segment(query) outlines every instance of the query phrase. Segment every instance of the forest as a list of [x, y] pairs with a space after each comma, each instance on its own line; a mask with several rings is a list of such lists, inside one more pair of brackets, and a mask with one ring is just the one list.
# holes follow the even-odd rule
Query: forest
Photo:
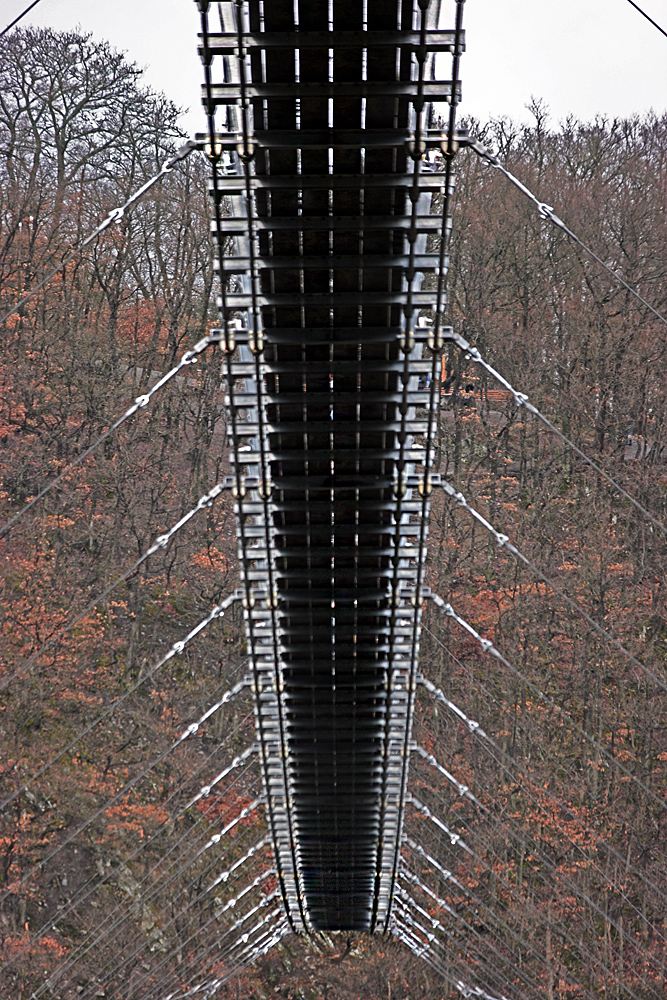
[[[442, 696], [420, 690], [414, 739], [473, 794], [474, 802], [415, 757], [406, 832], [453, 877], [436, 879], [413, 851], [411, 869], [434, 890], [414, 890], [425, 920], [443, 925], [435, 965], [463, 961], [500, 998], [659, 1000], [667, 991], [667, 614], [665, 603], [667, 496], [667, 335], [662, 323], [495, 171], [463, 148], [457, 155], [447, 322], [652, 516], [647, 518], [453, 344], [444, 351], [437, 470], [527, 557], [523, 564], [441, 490], [433, 494], [427, 583], [503, 653], [504, 661], [484, 655], [478, 642], [430, 603], [424, 610], [420, 669]], [[169, 651], [238, 586], [233, 497], [220, 494], [147, 559], [151, 545], [229, 472], [221, 358], [212, 347], [115, 432], [9, 530], [0, 527], [2, 649], [0, 664], [0, 995], [8, 1000], [180, 997], [190, 983], [226, 972], [216, 952], [238, 914], [228, 901], [270, 864], [257, 763], [248, 755], [228, 776], [198, 794], [253, 743], [252, 703], [247, 691], [227, 699], [248, 665], [241, 608], [233, 608], [174, 655]], [[0, 326], [0, 525], [8, 522], [217, 323], [205, 156], [196, 151]], [[144, 84], [141, 71], [104, 42], [82, 33], [18, 28], [0, 39], [0, 317], [8, 312], [183, 144], [179, 108]], [[552, 122], [547, 106], [533, 100], [529, 123], [461, 121], [595, 252], [663, 315], [667, 313], [667, 116]], [[458, 995], [431, 965], [392, 940], [335, 935], [307, 942], [289, 936], [258, 963], [232, 977], [217, 996], [325, 1000], [439, 1000]], [[250, 860], [242, 877], [228, 870], [246, 853]], [[206, 851], [213, 835], [230, 824], [230, 833]], [[480, 726], [464, 725], [452, 705]]]

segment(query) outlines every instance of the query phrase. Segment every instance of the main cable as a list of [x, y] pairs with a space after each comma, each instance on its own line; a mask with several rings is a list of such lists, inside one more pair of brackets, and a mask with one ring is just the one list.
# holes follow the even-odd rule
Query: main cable
[[[118, 911], [123, 911], [132, 904], [124, 901], [117, 904], [94, 930], [95, 939], [82, 942], [73, 953], [68, 953], [61, 963], [50, 975], [47, 981], [40, 986], [34, 995], [36, 1000], [40, 997], [45, 989], [51, 988], [56, 980], [75, 968], [93, 948], [97, 949], [103, 941], [107, 944], [117, 936], [114, 932], [121, 928], [130, 914], [123, 912], [117, 917]], [[184, 840], [190, 840], [194, 829], [205, 820], [215, 804], [211, 803], [198, 817], [192, 827], [188, 829], [146, 873], [136, 887], [138, 891], [147, 883], [148, 879], [158, 871], [169, 856], [180, 847]], [[168, 824], [174, 823], [183, 816], [189, 806], [187, 806], [174, 816], [163, 822], [151, 837], [118, 865], [115, 871], [126, 866], [140, 854], [148, 844], [153, 843]], [[180, 854], [177, 860], [171, 863], [165, 874], [170, 876], [166, 882], [161, 882], [159, 887], [151, 889], [144, 898], [145, 903], [151, 901], [159, 891], [167, 886], [187, 867], [187, 863], [182, 864], [185, 854]], [[77, 899], [73, 899], [63, 910], [58, 912], [57, 920], [61, 919], [82, 903], [112, 875], [109, 873], [96, 883]], [[245, 776], [251, 765], [248, 765], [226, 788], [227, 793]], [[41, 938], [53, 925], [49, 922], [40, 929], [37, 939]], [[228, 771], [239, 765], [246, 752], [232, 762]], [[222, 745], [237, 732], [238, 727], [224, 740]], [[181, 790], [181, 785], [172, 794], [168, 802]], [[109, 921], [113, 921], [109, 926], [103, 929]], [[176, 873], [168, 874], [177, 868]], [[251, 716], [246, 716], [245, 722]], [[205, 761], [200, 767], [205, 766]]]
[[633, 0], [628, 0], [629, 3], [661, 33], [667, 38], [667, 31], [664, 29], [652, 18]]
[[[132, 778], [110, 799], [96, 810], [52, 851], [46, 855], [39, 863], [31, 868], [16, 882], [0, 896], [0, 904], [17, 888], [23, 885], [49, 861], [70, 843], [96, 819], [117, 802], [148, 773], [164, 759], [178, 744], [174, 744], [171, 748], [163, 752], [148, 765], [143, 768]], [[147, 676], [153, 676], [162, 666], [176, 655], [182, 654], [185, 646], [209, 625], [212, 621], [224, 616], [225, 610], [238, 598], [235, 592], [221, 604], [214, 607], [207, 617], [191, 630], [184, 639], [175, 642]]]
[[0, 33], [0, 38], [6, 34], [36, 6], [41, 0], [33, 0], [33, 2], [26, 8], [8, 25]]
[[483, 653], [489, 655], [499, 661], [516, 677], [528, 686], [544, 703], [549, 705], [560, 717], [568, 721], [576, 732], [599, 751], [657, 804], [663, 809], [667, 809], [667, 803], [652, 791], [642, 780], [638, 778], [620, 761], [609, 753], [595, 738], [591, 736], [562, 708], [536, 684], [505, 658], [490, 640], [480, 635], [474, 627], [458, 614], [450, 604], [437, 595], [430, 592], [423, 592], [423, 596], [430, 597], [443, 613], [452, 618], [478, 643]]

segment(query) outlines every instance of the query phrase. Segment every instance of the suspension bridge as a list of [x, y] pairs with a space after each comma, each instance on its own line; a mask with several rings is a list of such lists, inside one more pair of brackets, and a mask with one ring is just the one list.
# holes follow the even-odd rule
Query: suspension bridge
[[[207, 349], [220, 350], [224, 368], [231, 472], [104, 592], [115, 588], [226, 489], [234, 494], [240, 586], [150, 669], [150, 677], [238, 601], [244, 611], [249, 673], [179, 737], [169, 752], [193, 735], [223, 705], [249, 690], [257, 740], [203, 787], [186, 810], [256, 756], [262, 783], [257, 797], [200, 848], [196, 856], [217, 846], [261, 807], [268, 834], [236, 856], [204, 891], [233, 886], [186, 984], [167, 986], [153, 968], [126, 995], [160, 1000], [215, 995], [244, 966], [266, 954], [286, 936], [338, 932], [392, 935], [427, 962], [462, 997], [495, 1000], [544, 995], [478, 922], [505, 928], [520, 950], [539, 956], [540, 947], [461, 882], [452, 865], [420, 842], [406, 820], [408, 809], [437, 830], [442, 843], [489, 869], [482, 847], [417, 798], [409, 780], [413, 754], [478, 816], [489, 807], [432, 753], [415, 742], [413, 724], [419, 687], [500, 764], [518, 766], [482, 725], [421, 673], [419, 657], [424, 601], [432, 604], [547, 705], [553, 700], [441, 596], [430, 592], [425, 580], [430, 504], [440, 489], [611, 645], [662, 692], [664, 680], [584, 610], [444, 478], [436, 464], [443, 349], [455, 348], [502, 385], [502, 395], [540, 421], [664, 535], [663, 524], [574, 443], [444, 320], [455, 157], [466, 145], [518, 186], [545, 219], [591, 252], [552, 210], [510, 174], [486, 148], [456, 127], [464, 36], [464, 0], [456, 0], [454, 23], [443, 28], [440, 0], [252, 0], [214, 5], [198, 0], [206, 130], [164, 166], [157, 180], [197, 147], [210, 161], [211, 224], [219, 286], [219, 324], [92, 446], [150, 403], [155, 393]], [[562, 995], [596, 997], [574, 965], [560, 971]], [[64, 960], [38, 996], [54, 995], [76, 967], [76, 954]], [[661, 995], [653, 956], [646, 950], [647, 988], [636, 1000]], [[581, 738], [609, 758], [599, 739], [555, 706]], [[18, 676], [59, 639], [57, 634], [17, 669]], [[129, 202], [106, 219], [86, 244], [130, 206]], [[3, 533], [41, 497], [41, 493], [5, 526]], [[662, 323], [663, 315], [626, 285]], [[577, 953], [585, 964], [588, 948], [581, 938]], [[466, 900], [463, 908], [451, 902], [450, 891]], [[98, 940], [123, 918], [113, 916]], [[221, 933], [218, 922], [228, 911], [230, 922]], [[119, 973], [111, 967], [100, 982]]]

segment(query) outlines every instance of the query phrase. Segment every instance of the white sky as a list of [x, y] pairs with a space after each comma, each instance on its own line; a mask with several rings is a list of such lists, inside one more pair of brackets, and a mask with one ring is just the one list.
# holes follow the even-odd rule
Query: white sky
[[[525, 104], [534, 96], [547, 102], [555, 122], [570, 114], [588, 120], [598, 113], [616, 117], [654, 109], [658, 114], [667, 110], [667, 40], [625, 0], [466, 0], [467, 51], [462, 63], [463, 97], [462, 114], [483, 118], [505, 115], [526, 120]], [[204, 126], [199, 104], [202, 73], [196, 50], [198, 12], [193, 0], [43, 0], [20, 24], [48, 25], [60, 30], [80, 26], [105, 39], [146, 70], [146, 82], [155, 89], [163, 90], [176, 104], [190, 111], [182, 123], [187, 132], [202, 131]], [[667, 0], [639, 0], [645, 11], [667, 30]], [[30, 0], [0, 0], [1, 28], [25, 8]], [[447, 10], [444, 26], [454, 23]], [[446, 7], [453, 7], [453, 0], [444, 0]]]

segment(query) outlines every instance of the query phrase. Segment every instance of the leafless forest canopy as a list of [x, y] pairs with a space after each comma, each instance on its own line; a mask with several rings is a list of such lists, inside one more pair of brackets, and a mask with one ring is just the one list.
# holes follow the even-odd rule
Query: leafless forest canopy
[[[259, 773], [251, 759], [189, 810], [189, 799], [253, 740], [251, 701], [241, 694], [172, 752], [175, 739], [243, 675], [247, 663], [240, 610], [233, 611], [155, 673], [154, 664], [237, 585], [233, 498], [218, 498], [61, 638], [42, 649], [228, 471], [221, 358], [210, 350], [107, 441], [2, 540], [0, 756], [0, 993], [8, 998], [162, 997], [197, 975], [219, 975], [216, 942], [232, 925], [224, 902], [268, 866], [268, 852], [252, 860], [245, 875], [208, 892], [210, 881], [266, 833], [261, 811], [255, 811], [213, 850], [194, 857], [207, 840], [260, 794]], [[441, 494], [433, 498], [428, 583], [499, 648], [515, 670], [483, 655], [475, 641], [429, 606], [425, 610], [420, 669], [494, 739], [486, 744], [422, 690], [414, 737], [481, 800], [478, 810], [422, 761], [414, 762], [411, 791], [472, 848], [464, 852], [415, 809], [408, 812], [407, 831], [457, 877], [454, 885], [420, 872], [453, 913], [420, 896], [419, 904], [445, 926], [443, 961], [463, 958], [476, 982], [491, 981], [509, 997], [656, 999], [665, 995], [667, 954], [666, 835], [667, 757], [665, 537], [459, 352], [445, 349], [438, 469], [550, 579], [648, 668], [640, 669]], [[667, 523], [666, 328], [536, 211], [500, 174], [463, 150], [458, 156], [447, 321], [662, 523]], [[3, 523], [89, 444], [216, 322], [205, 157], [195, 153], [1, 327], [0, 496]], [[144, 87], [138, 68], [91, 36], [25, 28], [0, 39], [0, 311], [2, 315], [153, 173], [181, 142], [178, 107]], [[667, 117], [554, 122], [536, 102], [529, 127], [506, 120], [466, 124], [599, 255], [661, 312], [667, 313]], [[336, 938], [308, 945], [290, 938], [218, 995], [353, 1000], [450, 997], [451, 986], [394, 942]]]

